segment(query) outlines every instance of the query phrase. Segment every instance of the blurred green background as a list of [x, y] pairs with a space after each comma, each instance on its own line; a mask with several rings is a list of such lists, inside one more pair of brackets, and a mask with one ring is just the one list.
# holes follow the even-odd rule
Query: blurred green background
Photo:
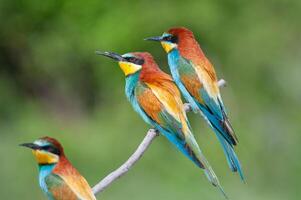
[[[232, 122], [240, 141], [236, 149], [244, 168], [247, 184], [241, 183], [238, 176], [229, 171], [221, 149], [214, 135], [200, 117], [193, 114], [189, 114], [196, 137], [219, 177], [230, 199], [236, 200], [301, 199], [301, 163], [300, 159], [301, 147], [301, 111], [300, 107], [301, 91], [301, 25], [301, 0], [246, 1], [242, 0], [150, 1], [53, 0], [49, 1], [28, 0], [0, 1], [0, 160], [0, 199], [45, 199], [38, 186], [38, 175], [36, 163], [29, 150], [16, 146], [20, 143], [27, 142], [46, 135], [58, 138], [64, 145], [66, 153], [71, 161], [86, 178], [92, 186], [126, 160], [139, 144], [149, 127], [132, 109], [124, 94], [124, 76], [117, 64], [108, 59], [95, 55], [95, 50], [107, 50], [122, 53], [133, 51], [148, 51], [152, 53], [162, 68], [168, 73], [166, 56], [159, 44], [142, 41], [145, 37], [159, 35], [172, 26], [185, 26], [193, 30], [203, 49], [214, 64], [219, 77], [225, 79], [229, 85], [221, 91]], [[202, 172], [171, 146], [163, 137], [158, 137], [144, 156], [131, 171], [97, 197], [105, 200], [195, 199], [223, 199], [219, 192], [208, 183]]]

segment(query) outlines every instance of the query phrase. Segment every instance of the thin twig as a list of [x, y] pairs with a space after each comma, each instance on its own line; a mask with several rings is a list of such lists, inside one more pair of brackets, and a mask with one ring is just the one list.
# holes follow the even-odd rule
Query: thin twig
[[[148, 148], [154, 139], [159, 135], [156, 130], [152, 129], [149, 129], [146, 135], [134, 153], [130, 156], [128, 160], [117, 169], [109, 174], [93, 187], [93, 192], [95, 195], [102, 192], [102, 191], [110, 185], [116, 180], [127, 173], [133, 166], [143, 155], [144, 153]], [[222, 79], [218, 82], [219, 87], [222, 87], [226, 86], [226, 81]], [[185, 103], [184, 107], [186, 112], [190, 112], [190, 107], [188, 103]]]

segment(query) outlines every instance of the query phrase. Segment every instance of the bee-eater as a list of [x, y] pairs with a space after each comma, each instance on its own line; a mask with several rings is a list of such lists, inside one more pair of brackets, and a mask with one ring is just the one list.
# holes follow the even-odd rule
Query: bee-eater
[[20, 145], [27, 147], [31, 149], [35, 157], [38, 164], [39, 172], [39, 184], [43, 192], [45, 193], [49, 200], [96, 200], [96, 199], [89, 185], [85, 179], [72, 165], [65, 156], [63, 148], [59, 142], [56, 139], [48, 137], [44, 137], [37, 140], [32, 143], [25, 143]]
[[234, 147], [238, 141], [233, 129], [227, 117], [226, 110], [221, 97], [219, 89], [217, 76], [213, 66], [202, 51], [192, 32], [186, 28], [182, 27], [171, 28], [161, 36], [147, 38], [144, 40], [159, 41], [168, 55], [168, 62], [172, 76], [174, 80], [184, 97], [190, 104], [193, 111], [198, 112], [199, 111], [214, 131], [221, 144], [227, 159], [230, 169], [234, 172], [238, 172], [242, 180], [244, 180], [244, 178], [240, 163], [234, 150]]
[[163, 135], [178, 149], [198, 166], [203, 169], [207, 177], [211, 183], [219, 188], [223, 192], [218, 179], [199, 147], [192, 132], [184, 110], [184, 106], [181, 99], [180, 93], [173, 81], [171, 76], [161, 71], [151, 55], [145, 52], [142, 53], [138, 52], [121, 55], [109, 52], [97, 52], [97, 53], [113, 59], [117, 61], [120, 67], [126, 76], [125, 91], [127, 97], [136, 112], [138, 112], [145, 122], [149, 124], [159, 131]]

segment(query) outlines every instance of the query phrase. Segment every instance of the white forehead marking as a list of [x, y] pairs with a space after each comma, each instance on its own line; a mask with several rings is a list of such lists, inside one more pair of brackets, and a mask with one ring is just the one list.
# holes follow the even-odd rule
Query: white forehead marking
[[133, 57], [133, 54], [129, 53], [125, 53], [127, 54], [123, 54], [122, 57]]
[[163, 33], [162, 37], [163, 35], [163, 37], [172, 35], [168, 33]]
[[38, 145], [39, 146], [44, 146], [49, 145], [49, 142], [44, 140], [39, 139], [35, 141], [34, 140], [34, 144]]

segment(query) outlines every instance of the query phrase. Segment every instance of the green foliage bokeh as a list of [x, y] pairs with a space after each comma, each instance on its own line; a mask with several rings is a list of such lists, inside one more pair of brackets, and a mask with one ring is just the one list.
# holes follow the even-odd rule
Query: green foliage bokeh
[[[142, 41], [145, 37], [159, 35], [172, 26], [185, 26], [193, 30], [203, 49], [214, 64], [219, 77], [227, 80], [228, 86], [222, 90], [222, 95], [240, 142], [236, 149], [242, 163], [246, 178], [246, 184], [241, 183], [238, 176], [231, 173], [228, 168], [221, 149], [211, 131], [199, 116], [189, 114], [195, 134], [203, 150], [219, 177], [224, 188], [231, 199], [257, 200], [300, 199], [301, 175], [300, 147], [301, 139], [301, 110], [300, 106], [301, 92], [301, 60], [301, 32], [300, 19], [301, 1], [295, 0], [241, 1], [237, 0], [153, 1], [123, 1], [79, 0], [75, 1], [57, 0], [48, 1], [28, 0], [0, 1], [0, 160], [0, 199], [44, 199], [43, 195], [38, 186], [38, 176], [36, 163], [29, 151], [17, 146], [19, 143], [31, 141], [45, 135], [55, 137], [63, 143], [66, 153], [71, 161], [92, 185], [125, 161], [138, 145], [149, 128], [132, 109], [124, 95], [124, 76], [117, 64], [108, 59], [95, 55], [95, 50], [105, 50], [123, 53], [134, 51], [148, 51], [152, 53], [161, 67], [168, 73], [166, 56], [159, 44]], [[163, 137], [159, 137], [132, 170], [103, 193], [98, 199], [132, 199], [222, 199], [222, 195], [207, 182], [202, 172], [176, 151]]]

